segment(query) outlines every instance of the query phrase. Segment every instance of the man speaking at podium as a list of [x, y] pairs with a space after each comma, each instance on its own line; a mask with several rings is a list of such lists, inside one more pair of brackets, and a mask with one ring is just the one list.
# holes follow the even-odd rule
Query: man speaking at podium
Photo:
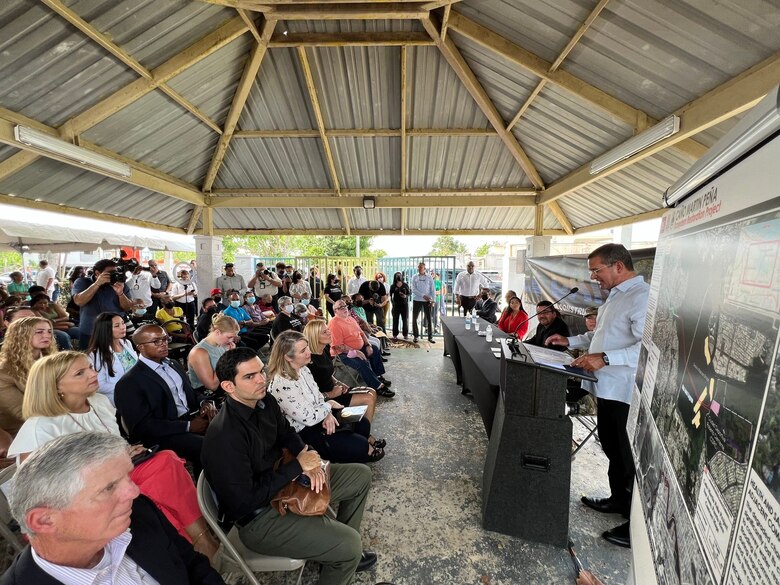
[[[619, 513], [628, 519], [635, 471], [626, 427], [643, 332], [650, 286], [635, 271], [630, 253], [621, 244], [606, 244], [593, 251], [587, 258], [591, 278], [597, 281], [602, 289], [610, 291], [608, 297], [599, 310], [599, 316], [595, 330], [573, 337], [553, 335], [546, 339], [545, 345], [560, 345], [575, 348], [587, 348], [587, 353], [574, 360], [571, 365], [595, 373], [598, 382], [583, 381], [583, 387], [597, 397], [599, 439], [609, 462], [608, 476], [611, 493], [610, 498], [595, 498], [583, 496], [582, 501], [586, 506], [603, 513]], [[629, 522], [625, 523], [602, 534], [607, 541], [620, 546], [630, 547]]]

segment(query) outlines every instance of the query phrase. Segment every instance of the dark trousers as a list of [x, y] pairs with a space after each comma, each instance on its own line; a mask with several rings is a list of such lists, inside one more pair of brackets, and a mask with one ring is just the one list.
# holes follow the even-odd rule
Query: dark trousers
[[598, 398], [597, 403], [598, 412], [597, 417], [598, 436], [605, 454], [609, 462], [608, 473], [611, 496], [625, 512], [629, 514], [635, 471], [626, 425], [629, 411], [629, 405], [622, 402]]
[[346, 423], [351, 425], [351, 430], [340, 430], [337, 426], [337, 431], [330, 435], [325, 434], [321, 422], [309, 427], [305, 427], [298, 433], [304, 441], [319, 453], [321, 457], [334, 463], [363, 463], [368, 461], [368, 437], [370, 433], [370, 423], [365, 417], [356, 423]]
[[408, 315], [409, 311], [408, 302], [404, 302], [402, 303], [396, 303], [392, 305], [393, 333], [393, 337], [398, 337], [400, 321], [402, 321], [402, 330], [404, 337], [408, 337]]
[[[193, 468], [194, 477], [198, 478], [202, 470], [201, 459], [201, 450], [204, 436], [189, 432], [180, 434], [167, 436], [159, 439], [159, 445], [162, 450], [168, 449], [175, 452], [178, 456], [190, 462]], [[147, 444], [156, 442], [150, 439], [151, 440], [143, 442], [148, 448], [153, 445]]]
[[433, 334], [431, 316], [431, 304], [426, 301], [413, 301], [413, 334], [414, 338], [420, 338], [418, 327], [418, 317], [421, 311], [423, 312], [423, 317], [428, 334], [428, 338], [432, 340]]
[[383, 307], [379, 306], [364, 305], [363, 307], [366, 313], [367, 318], [367, 322], [371, 324], [375, 324], [380, 327], [384, 332], [385, 328], [385, 316]]
[[383, 364], [380, 350], [374, 347], [371, 356], [368, 356], [364, 347], [362, 351], [367, 357], [368, 362], [358, 357], [352, 358], [348, 357], [347, 354], [340, 354], [339, 357], [344, 364], [358, 371], [363, 379], [371, 388], [378, 389], [382, 384], [378, 377], [385, 373], [385, 369]]
[[476, 304], [477, 298], [472, 298], [461, 296], [460, 299], [460, 306], [463, 307], [464, 313], [468, 313], [472, 311]]
[[182, 309], [184, 314], [184, 319], [189, 325], [191, 330], [194, 330], [195, 326], [195, 317], [197, 312], [196, 301], [190, 301], [186, 303], [176, 301], [176, 305]]

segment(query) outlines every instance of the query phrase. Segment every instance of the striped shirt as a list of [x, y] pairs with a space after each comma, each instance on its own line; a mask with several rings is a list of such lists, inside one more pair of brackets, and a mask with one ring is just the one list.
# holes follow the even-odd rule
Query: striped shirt
[[132, 539], [131, 532], [127, 530], [107, 543], [103, 550], [103, 557], [97, 565], [90, 569], [82, 569], [53, 564], [40, 557], [33, 548], [31, 552], [34, 561], [44, 572], [65, 585], [160, 585], [158, 581], [153, 578], [125, 553]]

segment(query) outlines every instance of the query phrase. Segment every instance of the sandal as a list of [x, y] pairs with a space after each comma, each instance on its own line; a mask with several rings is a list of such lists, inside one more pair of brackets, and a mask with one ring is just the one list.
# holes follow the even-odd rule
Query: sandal
[[387, 443], [386, 439], [378, 439], [374, 437], [373, 436], [374, 441], [373, 442], [369, 441], [369, 444], [375, 448], [376, 449], [383, 449], [386, 447]]
[[372, 452], [368, 456], [367, 462], [376, 462], [380, 460], [385, 456], [385, 451], [381, 448], [375, 447]]

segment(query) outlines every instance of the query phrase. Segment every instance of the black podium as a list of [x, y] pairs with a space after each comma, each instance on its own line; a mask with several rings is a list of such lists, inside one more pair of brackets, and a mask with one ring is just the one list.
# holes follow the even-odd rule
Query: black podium
[[575, 372], [535, 363], [521, 342], [513, 347], [509, 340], [501, 340], [500, 389], [483, 475], [483, 528], [541, 543], [565, 547], [568, 540], [572, 423], [565, 413], [567, 377], [595, 380], [593, 376], [580, 370]]

